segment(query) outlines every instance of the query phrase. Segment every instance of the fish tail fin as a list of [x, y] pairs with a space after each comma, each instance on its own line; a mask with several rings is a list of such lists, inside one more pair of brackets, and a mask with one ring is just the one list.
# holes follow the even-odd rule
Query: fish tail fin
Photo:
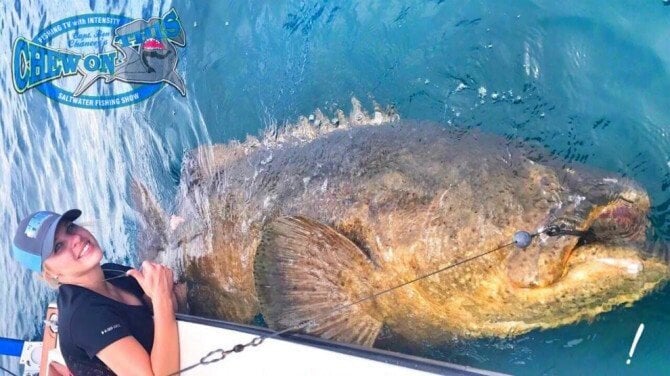
[[279, 330], [309, 322], [305, 332], [333, 340], [372, 346], [382, 326], [382, 322], [371, 315], [374, 310], [371, 302], [351, 304], [364, 297], [371, 295], [371, 279], [375, 272], [374, 264], [362, 250], [343, 235], [331, 227], [305, 217], [282, 217], [272, 221], [265, 226], [255, 260], [255, 279], [263, 316], [270, 327]]

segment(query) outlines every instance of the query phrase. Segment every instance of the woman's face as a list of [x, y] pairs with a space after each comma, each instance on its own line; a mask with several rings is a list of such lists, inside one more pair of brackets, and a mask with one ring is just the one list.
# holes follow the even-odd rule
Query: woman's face
[[63, 220], [58, 226], [55, 234], [54, 247], [53, 253], [44, 262], [45, 269], [51, 274], [64, 276], [59, 280], [64, 283], [68, 283], [68, 278], [80, 276], [84, 274], [100, 263], [103, 255], [98, 243], [94, 236], [86, 229], [71, 222]]

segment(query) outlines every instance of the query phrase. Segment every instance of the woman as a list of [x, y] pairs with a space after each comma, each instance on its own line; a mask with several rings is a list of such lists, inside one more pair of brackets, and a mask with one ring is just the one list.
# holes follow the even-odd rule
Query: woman
[[13, 253], [15, 258], [25, 266], [59, 285], [58, 307], [59, 311], [58, 325], [61, 350], [68, 367], [74, 375], [167, 375], [178, 371], [180, 366], [178, 333], [175, 315], [176, 299], [172, 290], [173, 284], [173, 273], [168, 267], [144, 261], [141, 271], [115, 264], [100, 265], [103, 254], [95, 237], [86, 229], [73, 223], [81, 214], [80, 210], [74, 209], [61, 214], [45, 211], [36, 212], [21, 221], [14, 239]]

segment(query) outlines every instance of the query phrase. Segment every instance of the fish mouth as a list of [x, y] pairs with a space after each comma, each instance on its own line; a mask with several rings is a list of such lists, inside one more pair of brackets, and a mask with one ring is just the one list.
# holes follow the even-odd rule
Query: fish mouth
[[649, 290], [670, 277], [668, 264], [661, 260], [653, 257], [649, 258], [643, 256], [637, 246], [594, 243], [578, 248], [570, 260], [565, 275], [553, 285], [549, 287], [561, 290], [569, 289], [583, 293], [590, 288], [593, 297], [601, 294], [612, 296], [631, 294], [638, 295], [644, 290]]
[[[594, 207], [583, 222], [576, 242], [573, 247], [567, 247], [562, 264], [564, 269], [561, 277], [567, 275], [572, 264], [568, 262], [575, 253], [588, 246], [594, 246], [602, 249], [603, 253], [597, 256], [592, 255], [589, 261], [607, 270], [617, 269], [628, 277], [634, 277], [644, 270], [644, 264], [641, 258], [643, 250], [642, 246], [646, 238], [646, 232], [649, 224], [648, 213], [651, 206], [647, 195], [636, 190], [630, 190], [623, 193], [606, 204]], [[622, 255], [615, 252], [608, 253], [608, 247], [614, 247], [624, 245], [631, 249], [636, 249], [637, 253]]]
[[629, 194], [620, 196], [605, 205], [595, 207], [585, 222], [588, 226], [587, 231], [587, 240], [601, 241], [607, 243], [636, 242], [644, 240], [649, 221], [647, 217], [650, 207], [648, 196], [641, 196], [634, 191]]
[[165, 45], [159, 40], [154, 38], [149, 38], [144, 42], [142, 46], [143, 46], [144, 50], [151, 51], [160, 51], [165, 49]]
[[[539, 229], [539, 233], [528, 248], [513, 250], [507, 260], [506, 271], [508, 278], [515, 287], [524, 288], [540, 288], [551, 287], [565, 277], [575, 265], [570, 262], [574, 255], [587, 246], [595, 244], [604, 251], [598, 256], [604, 259], [621, 257], [615, 253], [608, 254], [607, 250], [614, 246], [624, 245], [637, 250], [640, 257], [649, 221], [647, 216], [650, 206], [649, 199], [644, 191], [633, 188], [619, 191], [619, 194], [607, 197], [578, 198], [571, 207], [566, 205], [560, 214], [550, 219]], [[633, 265], [631, 270], [637, 267], [625, 260], [617, 264], [609, 260], [607, 271], [614, 265]]]

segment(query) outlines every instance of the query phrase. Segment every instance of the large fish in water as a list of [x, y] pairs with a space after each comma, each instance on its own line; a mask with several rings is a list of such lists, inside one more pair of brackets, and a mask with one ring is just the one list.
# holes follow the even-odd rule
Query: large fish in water
[[[320, 114], [283, 129], [270, 131], [260, 139], [250, 137], [244, 142], [200, 147], [186, 157], [174, 215], [169, 220], [144, 186], [134, 185], [146, 227], [141, 249], [182, 266], [190, 286], [189, 300], [194, 314], [247, 323], [260, 313], [271, 328], [282, 329], [317, 317], [305, 331], [336, 340], [372, 346], [382, 326], [410, 341], [437, 342], [456, 337], [505, 336], [519, 334], [537, 328], [550, 328], [590, 318], [617, 305], [634, 302], [667, 279], [669, 272], [666, 261], [645, 251], [650, 199], [639, 185], [614, 174], [589, 171], [584, 166], [568, 165], [542, 152], [490, 134], [449, 128], [432, 122], [400, 121], [395, 115], [376, 108], [374, 116], [367, 116], [356, 99], [352, 115], [331, 121]], [[510, 246], [324, 317], [326, 313], [419, 276], [509, 243], [515, 231], [541, 232], [551, 226], [567, 230], [558, 235], [538, 234], [526, 249]]]

